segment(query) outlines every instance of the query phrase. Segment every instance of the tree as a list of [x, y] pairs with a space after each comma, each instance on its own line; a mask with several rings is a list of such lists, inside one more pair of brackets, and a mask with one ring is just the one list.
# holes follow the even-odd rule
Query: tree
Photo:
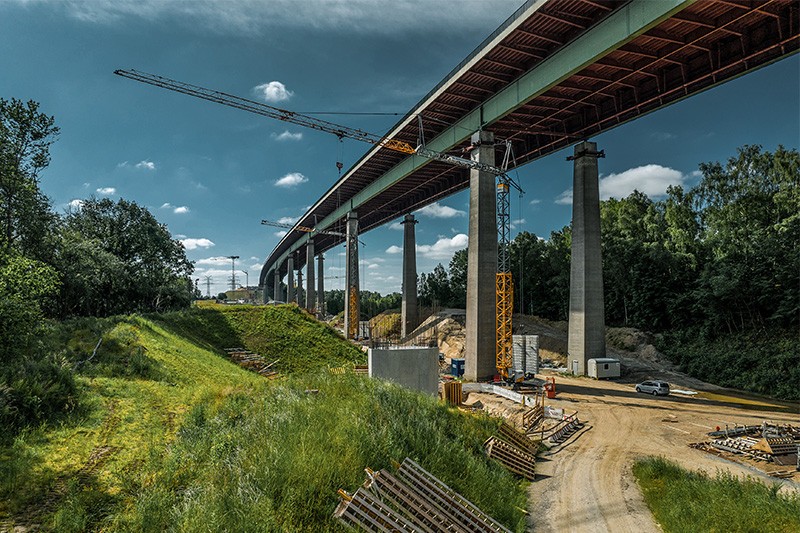
[[451, 304], [451, 298], [452, 294], [447, 273], [440, 262], [430, 274], [421, 274], [418, 288], [419, 300], [423, 305], [435, 306], [447, 306]]
[[190, 277], [193, 267], [186, 257], [183, 245], [172, 238], [165, 226], [159, 223], [147, 209], [133, 202], [90, 199], [83, 202], [81, 207], [68, 213], [62, 230], [58, 262], [64, 276], [64, 288], [62, 292], [62, 314], [116, 314], [140, 311], [158, 311], [187, 307], [191, 302], [193, 287]]
[[468, 254], [468, 250], [466, 248], [455, 252], [449, 264], [449, 280], [451, 292], [451, 299], [450, 306], [457, 308], [466, 308]]
[[13, 98], [9, 101], [0, 98], [0, 247], [15, 247], [30, 256], [43, 258], [47, 256], [49, 247], [44, 242], [57, 218], [50, 210], [49, 202], [38, 188], [38, 173], [50, 163], [49, 148], [59, 133], [53, 118], [40, 112], [38, 103], [31, 101], [25, 103]]

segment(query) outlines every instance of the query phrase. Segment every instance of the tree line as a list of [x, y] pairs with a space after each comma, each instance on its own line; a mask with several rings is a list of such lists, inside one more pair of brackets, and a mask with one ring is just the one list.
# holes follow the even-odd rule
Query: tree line
[[71, 373], [55, 347], [46, 345], [47, 319], [77, 316], [105, 316], [138, 312], [171, 310], [188, 306], [193, 296], [190, 276], [193, 271], [182, 244], [144, 207], [130, 201], [89, 198], [71, 206], [64, 215], [55, 212], [49, 199], [40, 189], [40, 173], [50, 164], [50, 148], [60, 134], [54, 118], [40, 111], [37, 102], [0, 99], [0, 423], [7, 425], [35, 422], [67, 409], [75, 400], [75, 386]]
[[[797, 150], [779, 146], [773, 153], [756, 146], [743, 146], [724, 163], [714, 162], [700, 164], [700, 182], [687, 190], [680, 186], [670, 186], [664, 199], [656, 201], [637, 191], [625, 198], [600, 202], [606, 324], [614, 326], [629, 326], [663, 334], [660, 348], [698, 377], [726, 385], [775, 394], [796, 398], [800, 397], [796, 384], [800, 381], [797, 333], [800, 328], [800, 157]], [[515, 288], [515, 310], [553, 320], [568, 319], [571, 229], [565, 226], [545, 239], [528, 232], [518, 234], [509, 247]], [[422, 302], [462, 308], [466, 299], [466, 250], [455, 253], [447, 271], [441, 263], [430, 273], [420, 275], [419, 296]]]

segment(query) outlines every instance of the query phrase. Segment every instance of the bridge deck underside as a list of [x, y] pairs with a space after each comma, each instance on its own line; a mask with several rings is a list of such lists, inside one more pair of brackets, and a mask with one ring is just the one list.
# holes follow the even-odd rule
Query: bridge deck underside
[[[798, 27], [800, 9], [794, 0], [772, 0], [754, 3], [747, 0], [700, 0], [563, 80], [487, 126], [498, 140], [512, 139], [518, 166], [546, 155], [754, 69], [796, 52], [800, 46]], [[549, 0], [456, 78], [450, 77], [438, 86], [439, 94], [426, 105], [411, 111], [421, 116], [425, 138], [433, 138], [620, 7], [624, 2], [595, 0]], [[468, 187], [469, 171], [439, 162], [428, 163], [358, 207], [361, 233]], [[315, 218], [320, 221], [408, 156], [383, 148], [364, 158], [298, 222], [312, 227]], [[267, 259], [270, 266], [302, 236], [291, 231]], [[394, 137], [415, 145], [419, 135], [417, 120], [412, 120]], [[317, 234], [314, 238], [319, 253], [341, 243], [341, 237]], [[452, 153], [459, 155], [467, 143], [452, 147]], [[502, 160], [502, 146], [498, 146], [497, 161]]]

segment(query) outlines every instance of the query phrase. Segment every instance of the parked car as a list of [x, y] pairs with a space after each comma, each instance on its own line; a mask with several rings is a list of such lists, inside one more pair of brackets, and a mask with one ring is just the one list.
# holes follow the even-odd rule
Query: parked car
[[655, 396], [660, 395], [669, 395], [670, 391], [668, 383], [661, 381], [645, 381], [636, 385], [635, 389], [637, 393], [649, 393]]

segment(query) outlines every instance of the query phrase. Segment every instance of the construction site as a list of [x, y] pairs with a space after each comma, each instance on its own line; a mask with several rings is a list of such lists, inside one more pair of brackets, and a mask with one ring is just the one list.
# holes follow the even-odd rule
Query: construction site
[[[345, 244], [345, 294], [341, 333], [368, 353], [367, 374], [437, 397], [458, 409], [486, 412], [503, 420], [500, 433], [484, 442], [485, 454], [531, 483], [531, 515], [550, 517], [543, 530], [651, 531], [657, 529], [630, 476], [630, 462], [639, 455], [666, 456], [688, 467], [784, 480], [788, 491], [797, 489], [800, 420], [793, 405], [746, 399], [678, 372], [650, 343], [626, 340], [630, 351], [607, 346], [607, 335], [636, 337], [638, 332], [606, 331], [600, 219], [599, 161], [608, 156], [589, 137], [797, 51], [796, 4], [778, 1], [752, 8], [725, 2], [596, 2], [555, 0], [527, 3], [384, 136], [167, 78], [132, 70], [116, 70], [115, 75], [372, 146], [295, 224], [263, 219], [261, 224], [286, 229], [284, 235], [263, 266], [259, 282], [264, 302], [291, 302], [324, 319], [324, 251]], [[510, 195], [524, 190], [512, 173], [518, 166], [570, 145], [573, 174], [568, 323], [551, 323], [514, 313], [514, 286], [509, 255], [511, 236]], [[366, 530], [504, 530], [489, 517], [408, 458], [394, 474], [369, 470], [363, 488], [341, 488], [337, 518]], [[470, 190], [466, 309], [442, 309], [422, 317], [417, 292], [415, 210], [466, 187]], [[364, 322], [359, 299], [360, 234], [403, 216], [402, 307]], [[660, 380], [669, 397], [639, 395], [642, 380]], [[731, 35], [749, 35], [748, 47], [742, 46]]]
[[[800, 500], [800, 406], [789, 376], [797, 375], [796, 295], [773, 303], [797, 274], [792, 272], [797, 198], [796, 151], [746, 146], [739, 151], [742, 173], [726, 175], [719, 163], [680, 173], [655, 202], [637, 188], [620, 201], [603, 191], [603, 180], [624, 174], [603, 166], [621, 156], [603, 148], [603, 134], [797, 54], [800, 49], [800, 5], [794, 0], [527, 0], [406, 113], [303, 112], [287, 103], [294, 94], [276, 80], [263, 86], [264, 101], [129, 68], [107, 73], [128, 90], [194, 102], [193, 115], [224, 111], [297, 129], [271, 133], [271, 142], [297, 142], [304, 132], [326, 137], [339, 151], [345, 140], [367, 149], [348, 167], [337, 154], [338, 176], [320, 196], [300, 197], [304, 212], [292, 217], [273, 203], [257, 216], [277, 239], [250, 262], [244, 286], [236, 287], [238, 254], [188, 261], [183, 249], [214, 247], [211, 239], [168, 235], [187, 274], [171, 288], [154, 290], [155, 307], [64, 307], [50, 333], [62, 374], [70, 371], [64, 419], [20, 426], [19, 435], [2, 444], [0, 531], [151, 531], [170, 530], [506, 532], [517, 531], [686, 531], [668, 515], [717, 514], [694, 502], [697, 480], [766, 494], [763, 505], [776, 507], [769, 531], [792, 531], [798, 516], [788, 516]], [[570, 209], [570, 223], [547, 239], [523, 231], [522, 196], [535, 207], [538, 183], [519, 179], [522, 166], [557, 154], [571, 185], [555, 202]], [[441, 303], [424, 288], [418, 260], [423, 252], [444, 262], [462, 251], [464, 298]], [[468, 234], [450, 238], [420, 212], [461, 191], [469, 198], [464, 212]], [[401, 270], [381, 280], [400, 289], [391, 308], [365, 310], [365, 279], [385, 262], [381, 255], [395, 254]], [[206, 275], [206, 300], [192, 274], [195, 262], [227, 269], [231, 290], [211, 301], [211, 275]], [[399, 115], [390, 130], [380, 135], [327, 116]], [[403, 244], [365, 255], [366, 234], [391, 225]], [[695, 490], [663, 496], [679, 482], [640, 473], [661, 460]], [[753, 522], [734, 523], [725, 510], [740, 504], [734, 498], [705, 530], [755, 531]], [[561, 239], [558, 254], [527, 264], [522, 234], [532, 248]], [[750, 198], [733, 187], [758, 172], [784, 180], [774, 187], [753, 185]], [[748, 203], [766, 206], [757, 218], [767, 229], [730, 223]], [[462, 246], [436, 255], [417, 241], [424, 234]], [[309, 181], [302, 173], [289, 173], [271, 183], [284, 192]], [[547, 263], [553, 274], [525, 292], [527, 272]], [[156, 162], [117, 163], [117, 172], [156, 171]], [[781, 246], [769, 260], [757, 241], [773, 233]], [[560, 283], [544, 319], [533, 304]], [[72, 201], [65, 220], [75, 221], [90, 201]], [[325, 280], [342, 280], [335, 311], [327, 304], [333, 290]], [[189, 215], [189, 207], [162, 203], [166, 215]], [[99, 255], [87, 279], [99, 278], [107, 257]], [[174, 175], [205, 195], [181, 165]], [[87, 254], [104, 239], [94, 236], [77, 255]], [[671, 345], [701, 347], [683, 358]], [[756, 296], [741, 294], [757, 273]], [[0, 401], [13, 396], [0, 381]], [[620, 234], [619, 242], [607, 247], [606, 236]], [[647, 256], [640, 271], [627, 265]], [[9, 417], [21, 411], [0, 403]], [[242, 210], [232, 200], [225, 213]], [[757, 242], [739, 246], [745, 234]], [[440, 285], [455, 284], [452, 272]]]

